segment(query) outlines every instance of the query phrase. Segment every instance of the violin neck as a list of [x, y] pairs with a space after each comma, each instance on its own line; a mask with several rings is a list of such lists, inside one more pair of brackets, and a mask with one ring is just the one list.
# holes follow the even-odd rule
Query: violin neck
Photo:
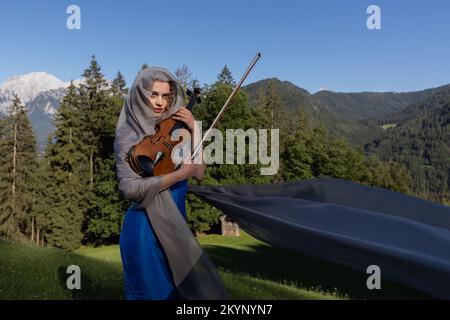
[[180, 129], [186, 128], [186, 125], [181, 121], [177, 121], [173, 128], [172, 128], [171, 132], [172, 134], [175, 130]]

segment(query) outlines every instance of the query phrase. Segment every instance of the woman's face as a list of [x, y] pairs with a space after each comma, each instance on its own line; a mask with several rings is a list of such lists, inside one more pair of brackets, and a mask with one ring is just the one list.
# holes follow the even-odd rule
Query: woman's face
[[152, 93], [150, 99], [150, 106], [154, 113], [156, 117], [161, 116], [166, 110], [166, 109], [170, 107], [171, 97], [170, 86], [169, 82], [157, 80], [156, 79], [153, 83]]

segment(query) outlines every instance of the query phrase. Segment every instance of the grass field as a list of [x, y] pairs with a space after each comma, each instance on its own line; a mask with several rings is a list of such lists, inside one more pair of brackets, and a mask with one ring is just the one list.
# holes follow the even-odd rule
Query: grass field
[[[244, 233], [239, 237], [231, 238], [214, 235], [199, 236], [199, 241], [218, 268], [230, 297], [234, 299], [363, 299], [427, 298], [426, 296], [413, 290], [382, 280], [382, 290], [370, 291], [366, 288], [367, 275], [358, 273], [340, 266], [293, 252], [276, 249]], [[96, 247], [84, 247], [70, 253], [50, 248], [40, 248], [27, 244], [20, 244], [0, 241], [0, 299], [123, 299], [122, 269], [118, 245]], [[72, 264], [80, 266], [82, 290], [67, 290], [66, 280], [69, 275], [66, 271], [67, 267]]]

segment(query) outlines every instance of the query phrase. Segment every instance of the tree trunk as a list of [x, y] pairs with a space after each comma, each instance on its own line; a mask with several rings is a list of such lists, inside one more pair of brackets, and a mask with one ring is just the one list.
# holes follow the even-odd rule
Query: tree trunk
[[[69, 130], [69, 143], [72, 144], [72, 127], [70, 127]], [[69, 172], [69, 178], [71, 178], [71, 176], [73, 168], [71, 168]]]
[[33, 215], [32, 219], [32, 223], [31, 228], [32, 228], [31, 233], [31, 241], [34, 241], [34, 225], [35, 219]]
[[15, 208], [15, 191], [16, 171], [16, 159], [17, 139], [17, 123], [15, 123], [14, 130], [14, 138], [13, 157], [13, 172], [12, 191], [12, 208], [13, 214], [14, 216]]
[[93, 188], [93, 155], [94, 151], [92, 150], [91, 149], [90, 158], [90, 181], [91, 191]]
[[37, 240], [37, 246], [39, 246], [39, 236], [40, 230], [38, 227], [37, 232], [37, 238], [36, 236]]
[[273, 129], [274, 125], [274, 112], [273, 107], [272, 105], [271, 112], [271, 129]]
[[[35, 218], [36, 217], [32, 216], [32, 224], [31, 228], [32, 226], [31, 235], [31, 241], [35, 240], [34, 239], [34, 228]], [[35, 203], [35, 197], [36, 185], [33, 185], [33, 192], [32, 205], [36, 204]]]

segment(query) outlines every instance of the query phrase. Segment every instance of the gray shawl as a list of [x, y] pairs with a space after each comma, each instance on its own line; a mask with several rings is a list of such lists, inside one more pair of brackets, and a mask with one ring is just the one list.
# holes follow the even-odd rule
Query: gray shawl
[[[132, 207], [136, 209], [145, 209], [158, 239], [167, 257], [174, 283], [182, 299], [226, 299], [227, 296], [221, 280], [214, 266], [203, 251], [195, 237], [191, 232], [173, 200], [169, 188], [160, 192], [161, 176], [143, 178], [134, 172], [125, 160], [126, 155], [130, 148], [138, 143], [147, 135], [155, 134], [155, 125], [174, 114], [184, 105], [185, 95], [183, 89], [170, 72], [163, 68], [151, 67], [143, 70], [139, 73], [132, 86], [126, 101], [121, 111], [116, 129], [114, 146], [119, 187], [119, 191], [125, 198], [133, 201]], [[149, 105], [149, 100], [154, 80], [169, 81], [175, 84], [176, 90], [172, 105], [159, 118], [155, 117]]]

